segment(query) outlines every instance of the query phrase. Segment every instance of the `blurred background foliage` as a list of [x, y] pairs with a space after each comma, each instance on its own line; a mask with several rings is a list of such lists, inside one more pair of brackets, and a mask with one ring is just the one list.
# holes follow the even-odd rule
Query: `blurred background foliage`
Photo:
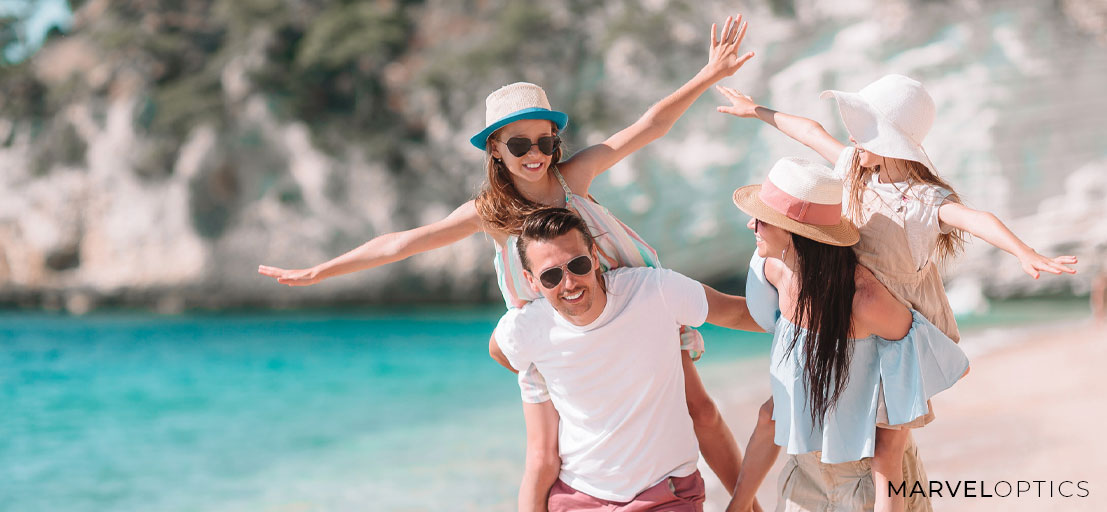
[[[167, 0], [91, 1], [68, 1], [79, 20], [66, 34], [54, 29], [46, 39], [77, 36], [108, 70], [97, 80], [79, 80], [78, 69], [61, 83], [49, 83], [35, 71], [32, 59], [4, 60], [0, 70], [0, 117], [47, 131], [65, 106], [80, 101], [106, 101], [117, 87], [140, 87], [144, 98], [135, 115], [136, 126], [152, 139], [164, 139], [159, 160], [170, 162], [191, 129], [206, 122], [228, 131], [235, 123], [233, 99], [224, 92], [223, 73], [233, 58], [250, 54], [250, 88], [263, 96], [280, 119], [302, 121], [311, 128], [314, 143], [335, 153], [354, 141], [398, 170], [406, 165], [400, 145], [425, 141], [425, 113], [406, 108], [413, 86], [430, 88], [436, 95], [443, 115], [459, 117], [471, 109], [455, 107], [455, 91], [470, 91], [472, 83], [488, 83], [488, 73], [506, 78], [522, 74], [524, 79], [547, 84], [552, 96], [574, 99], [574, 104], [562, 107], [600, 124], [599, 129], [617, 128], [615, 123], [603, 123], [616, 107], [606, 104], [598, 87], [604, 47], [625, 35], [634, 39], [646, 53], [681, 52], [667, 29], [674, 16], [691, 16], [692, 3], [674, 2], [664, 11], [638, 9], [635, 2], [621, 2], [620, 10], [627, 14], [597, 31], [583, 30], [580, 22], [612, 8], [610, 3], [583, 1], [537, 4], [518, 2], [428, 2], [421, 1]], [[0, 31], [0, 48], [20, 42], [16, 25], [43, 0], [29, 0], [23, 9], [6, 14]], [[696, 60], [664, 59], [660, 69], [650, 70], [661, 80], [693, 73], [703, 58], [699, 51], [690, 51]], [[67, 162], [73, 151], [57, 155]], [[466, 107], [474, 100], [466, 94]]]
[[[984, 208], [1022, 208], [1064, 188], [1045, 168], [1058, 161], [1069, 170], [1105, 157], [1101, 128], [1079, 114], [1104, 111], [1107, 105], [1089, 94], [1103, 84], [1107, 6], [1099, 0], [1006, 1], [912, 0], [835, 5], [793, 0], [763, 0], [740, 5], [680, 0], [519, 2], [503, 0], [0, 0], [0, 187], [0, 303], [39, 303], [44, 296], [82, 290], [103, 297], [187, 292], [204, 301], [216, 290], [230, 303], [270, 301], [270, 287], [247, 269], [258, 263], [305, 267], [343, 252], [374, 236], [438, 220], [474, 194], [483, 179], [479, 157], [465, 140], [484, 120], [484, 96], [501, 85], [521, 80], [537, 83], [572, 120], [563, 136], [571, 153], [627, 125], [698, 70], [704, 62], [708, 26], [740, 7], [752, 22], [748, 46], [759, 54], [737, 77], [761, 101], [813, 115], [832, 112], [816, 95], [824, 87], [858, 87], [881, 72], [903, 72], [922, 78], [937, 96], [945, 123], [974, 123], [963, 138], [942, 127], [929, 144], [943, 144], [947, 174]], [[796, 146], [762, 127], [715, 116], [702, 100], [671, 135], [628, 161], [596, 184], [597, 197], [659, 248], [669, 264], [705, 279], [732, 279], [741, 272], [729, 256], [749, 250], [727, 199], [716, 191], [743, 183]], [[296, 296], [309, 300], [496, 299], [488, 241], [474, 239], [441, 256], [430, 255]], [[1009, 108], [1025, 93], [1050, 98], [1058, 107]], [[1067, 140], [1028, 143], [1034, 131]], [[672, 197], [708, 197], [688, 206]]]
[[[323, 254], [341, 252], [360, 239], [433, 220], [426, 211], [470, 199], [481, 179], [470, 161], [458, 158], [452, 142], [483, 116], [483, 96], [497, 86], [520, 79], [544, 84], [559, 107], [594, 130], [614, 131], [642, 112], [644, 99], [661, 97], [670, 82], [695, 73], [703, 61], [701, 37], [676, 41], [668, 28], [676, 17], [692, 18], [692, 2], [673, 2], [665, 9], [643, 9], [635, 0], [616, 3], [576, 1], [535, 4], [508, 1], [130, 0], [69, 1], [67, 18], [48, 30], [44, 41], [33, 41], [27, 27], [56, 0], [7, 1], [0, 36], [0, 142], [11, 151], [1, 161], [21, 168], [8, 176], [16, 189], [53, 173], [101, 168], [118, 178], [128, 173], [148, 187], [135, 192], [152, 196], [167, 194], [175, 179], [187, 180], [190, 230], [220, 252], [219, 242], [252, 206], [274, 196], [285, 209], [314, 222], [288, 231], [330, 231], [311, 244]], [[658, 81], [621, 94], [601, 90], [606, 49], [623, 37], [635, 42], [640, 54], [669, 52], [650, 72]], [[99, 222], [84, 203], [58, 199], [79, 211], [84, 227], [72, 231], [74, 240], [6, 255], [35, 267], [59, 254], [82, 253], [82, 229]], [[414, 192], [402, 201], [392, 200], [387, 222], [344, 222], [319, 210]], [[308, 172], [323, 182], [317, 198], [304, 182], [319, 181], [294, 172], [299, 155], [289, 154], [287, 127], [306, 127], [313, 151], [321, 151]], [[176, 178], [185, 146], [205, 129], [215, 132], [215, 147], [207, 149], [200, 174]], [[21, 289], [58, 286], [55, 273], [83, 268], [46, 266], [44, 276], [3, 276], [17, 266], [0, 255], [0, 281]], [[349, 183], [367, 170], [387, 172], [387, 190], [354, 189]], [[82, 181], [83, 198], [109, 193], [118, 198], [125, 194], [98, 177]], [[98, 164], [91, 161], [89, 144], [110, 139], [117, 150]], [[112, 105], [128, 104], [129, 127], [112, 123]], [[413, 289], [412, 298], [428, 291], [421, 278], [413, 276], [395, 287]], [[565, 134], [569, 148], [582, 148], [587, 131], [573, 129]], [[469, 287], [487, 288], [487, 270], [481, 269]], [[27, 237], [26, 228], [17, 225], [14, 237]], [[126, 284], [143, 288], [141, 277]], [[374, 197], [347, 197], [356, 192]]]

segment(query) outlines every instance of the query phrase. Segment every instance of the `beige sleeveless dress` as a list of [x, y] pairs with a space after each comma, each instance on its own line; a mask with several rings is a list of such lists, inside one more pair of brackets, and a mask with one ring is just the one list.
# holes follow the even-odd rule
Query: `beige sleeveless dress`
[[[941, 234], [948, 233], [951, 228], [939, 222], [937, 209], [948, 200], [949, 190], [929, 184], [882, 183], [875, 174], [863, 194], [861, 218], [853, 220], [860, 230], [860, 241], [854, 247], [860, 263], [864, 265], [904, 304], [920, 313], [954, 341], [959, 341], [959, 332], [934, 258], [938, 239]], [[856, 148], [846, 147], [835, 164], [835, 172], [839, 178], [845, 179]], [[844, 192], [844, 204], [846, 211], [850, 211], [849, 191]]]
[[[861, 218], [853, 219], [860, 231], [860, 242], [853, 247], [860, 263], [870, 270], [900, 302], [917, 311], [954, 341], [958, 342], [960, 338], [954, 315], [949, 303], [940, 274], [934, 259], [938, 237], [951, 228], [940, 223], [938, 217], [938, 208], [947, 201], [951, 191], [929, 184], [880, 183], [875, 174], [863, 194]], [[907, 424], [890, 426], [886, 423], [887, 415], [882, 396], [879, 402], [878, 426], [889, 428], [915, 428], [923, 426], [934, 419], [933, 408], [925, 415]], [[853, 158], [854, 147], [846, 147], [835, 164], [835, 174], [844, 179]], [[844, 207], [849, 211], [849, 190], [844, 193]]]
[[[959, 332], [937, 266], [931, 256], [941, 230], [938, 226], [919, 225], [905, 215], [911, 207], [908, 203], [917, 202], [916, 208], [931, 210], [937, 224], [937, 210], [949, 194], [947, 190], [927, 185], [915, 185], [889, 199], [886, 194], [874, 191], [872, 185], [865, 193], [862, 208], [862, 218], [857, 222], [861, 236], [854, 248], [860, 263], [865, 266], [904, 304], [920, 313], [954, 341], [959, 341]], [[910, 231], [921, 231], [920, 235], [928, 240], [931, 252], [921, 266], [917, 265], [908, 236], [916, 236]], [[879, 184], [886, 187], [895, 184]]]

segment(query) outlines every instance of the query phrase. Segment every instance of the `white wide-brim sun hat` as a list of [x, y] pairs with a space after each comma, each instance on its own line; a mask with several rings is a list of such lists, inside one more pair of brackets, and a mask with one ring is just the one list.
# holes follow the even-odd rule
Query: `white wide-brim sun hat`
[[568, 124], [568, 114], [552, 110], [544, 90], [535, 84], [524, 82], [517, 82], [505, 86], [491, 93], [486, 99], [486, 127], [470, 139], [471, 145], [485, 151], [488, 137], [498, 129], [518, 120], [529, 119], [548, 120], [554, 122], [560, 132]]
[[884, 76], [855, 93], [833, 90], [822, 91], [820, 98], [834, 98], [837, 102], [842, 120], [848, 132], [864, 150], [882, 156], [910, 160], [922, 163], [933, 173], [937, 174], [937, 170], [923, 148], [922, 142], [933, 126], [936, 111], [934, 102], [921, 83], [906, 76], [893, 74]]
[[736, 189], [733, 194], [733, 201], [740, 210], [761, 221], [812, 240], [835, 246], [851, 246], [859, 242], [859, 232], [855, 225], [842, 215], [843, 184], [828, 167], [798, 158], [783, 158], [775, 163], [763, 184], [749, 185]]

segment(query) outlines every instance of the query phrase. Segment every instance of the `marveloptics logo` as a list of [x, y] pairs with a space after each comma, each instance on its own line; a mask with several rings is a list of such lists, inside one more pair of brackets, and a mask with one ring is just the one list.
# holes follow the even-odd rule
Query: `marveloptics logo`
[[990, 485], [983, 481], [931, 481], [926, 482], [930, 485], [926, 488], [921, 481], [916, 481], [909, 489], [905, 481], [896, 486], [889, 482], [888, 487], [888, 496], [898, 495], [906, 497], [916, 496], [964, 498], [1019, 497], [1088, 497], [1090, 493], [1087, 486], [1087, 481], [1056, 481], [1035, 480], [1031, 481], [1019, 480], [1012, 482], [1003, 480]]

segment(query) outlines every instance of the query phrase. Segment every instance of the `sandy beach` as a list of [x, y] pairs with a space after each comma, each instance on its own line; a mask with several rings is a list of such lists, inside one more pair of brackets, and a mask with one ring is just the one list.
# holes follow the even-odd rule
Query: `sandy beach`
[[[957, 386], [933, 399], [937, 420], [914, 433], [930, 479], [955, 486], [961, 483], [958, 496], [932, 497], [935, 511], [1107, 511], [1107, 451], [1101, 437], [1107, 417], [1107, 328], [1084, 321], [1068, 324], [967, 332], [961, 343], [972, 358], [971, 372]], [[703, 378], [743, 448], [756, 420], [757, 409], [768, 396], [767, 359], [758, 359], [708, 371]], [[701, 462], [708, 488], [707, 510], [722, 510], [728, 499], [725, 491]], [[783, 454], [759, 492], [759, 500], [767, 511], [776, 506], [776, 480], [784, 458]], [[737, 374], [748, 376], [754, 383], [737, 389], [733, 383]]]

